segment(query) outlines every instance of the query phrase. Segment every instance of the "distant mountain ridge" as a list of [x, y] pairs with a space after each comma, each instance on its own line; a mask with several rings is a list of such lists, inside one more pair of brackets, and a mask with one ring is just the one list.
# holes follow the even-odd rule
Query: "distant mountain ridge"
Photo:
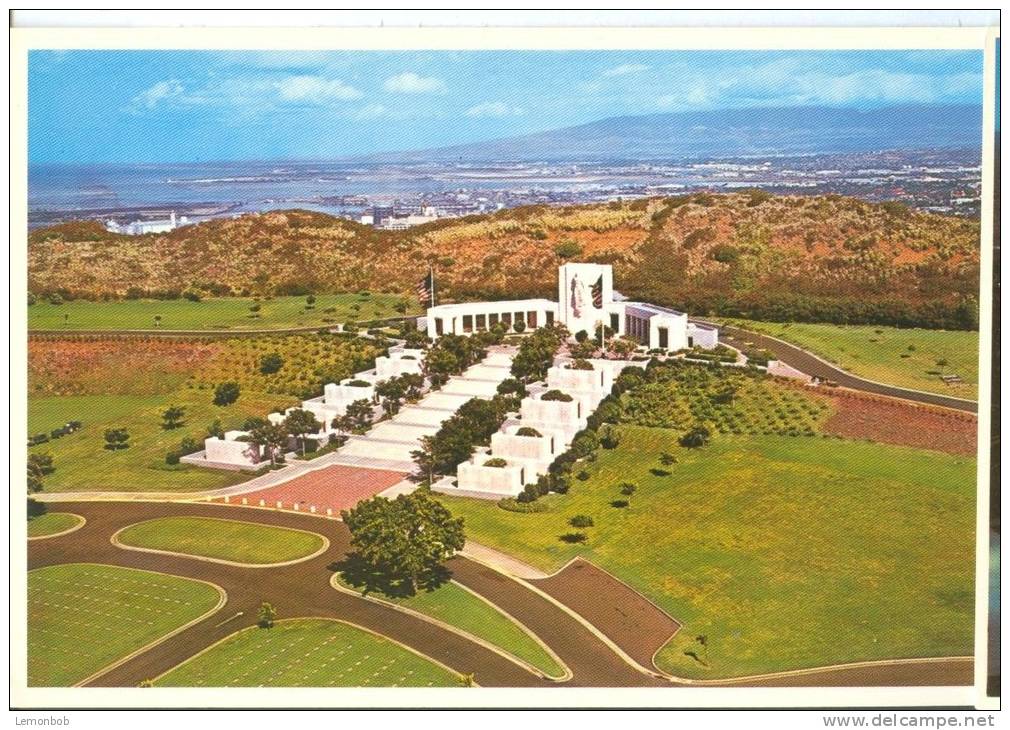
[[369, 155], [363, 159], [378, 161], [528, 160], [649, 159], [677, 157], [773, 156], [857, 152], [899, 149], [957, 148], [981, 148], [982, 106], [925, 104], [886, 107], [867, 110], [843, 109], [822, 106], [798, 107], [748, 108], [611, 117], [584, 124], [544, 132], [425, 150]]

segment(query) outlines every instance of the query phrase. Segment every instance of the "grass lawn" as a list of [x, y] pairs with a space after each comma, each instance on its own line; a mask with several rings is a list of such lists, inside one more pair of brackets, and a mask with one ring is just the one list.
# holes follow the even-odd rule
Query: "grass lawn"
[[[306, 310], [306, 297], [290, 296], [256, 300], [249, 298], [210, 298], [195, 302], [184, 299], [168, 300], [128, 300], [104, 302], [77, 300], [54, 305], [42, 300], [28, 307], [28, 329], [61, 330], [111, 330], [140, 329], [234, 331], [324, 326], [351, 321], [363, 321], [401, 316], [394, 306], [404, 300], [409, 305], [408, 313], [416, 313], [417, 303], [410, 297], [376, 293], [364, 298], [357, 294], [318, 294], [313, 308]], [[249, 309], [257, 304], [260, 308], [256, 317]], [[155, 324], [155, 316], [161, 316], [159, 324]]]
[[149, 520], [129, 526], [119, 533], [118, 538], [123, 545], [188, 554], [248, 564], [270, 564], [299, 559], [313, 554], [324, 545], [324, 539], [317, 533], [232, 520], [201, 517], [166, 517]]
[[[263, 416], [285, 397], [243, 391], [237, 403], [224, 407], [212, 405], [210, 391], [182, 390], [173, 394], [136, 396], [124, 395], [31, 397], [28, 403], [28, 434], [48, 432], [72, 420], [82, 421], [83, 427], [77, 432], [30, 448], [28, 453], [48, 453], [52, 454], [55, 471], [44, 478], [44, 492], [80, 491], [196, 491], [224, 487], [247, 480], [250, 475], [183, 465], [168, 465], [165, 461], [166, 452], [177, 448], [182, 437], [190, 435], [202, 444], [208, 426], [218, 418], [225, 429], [238, 427], [251, 415]], [[125, 427], [130, 435], [129, 448], [113, 451], [105, 449], [104, 433], [106, 429]], [[168, 431], [162, 428], [162, 412], [173, 403], [186, 407], [185, 425]]]
[[387, 639], [338, 621], [321, 619], [295, 619], [279, 622], [269, 629], [254, 627], [237, 632], [218, 644], [169, 671], [156, 680], [155, 686], [176, 687], [369, 687], [450, 687], [459, 685], [458, 677], [453, 673]]
[[[800, 346], [858, 376], [898, 386], [970, 399], [978, 398], [979, 332], [913, 329], [866, 325], [847, 325], [759, 322], [747, 320], [726, 320], [731, 324], [774, 336]], [[964, 383], [948, 385], [940, 380], [941, 374], [957, 374]]]
[[[455, 583], [449, 581], [432, 591], [422, 591], [413, 596], [404, 598], [391, 598], [381, 594], [371, 594], [376, 597], [432, 617], [473, 635], [527, 662], [551, 677], [559, 678], [564, 675], [564, 670], [552, 656], [518, 624], [481, 598]], [[341, 581], [349, 589], [356, 590], [351, 586]]]
[[[758, 436], [718, 436], [704, 449], [690, 450], [678, 446], [679, 431], [623, 425], [619, 447], [601, 451], [587, 481], [573, 480], [570, 494], [545, 497], [550, 512], [523, 514], [505, 511], [492, 502], [439, 496], [454, 514], [464, 517], [468, 537], [550, 571], [579, 554], [621, 577], [686, 625], [657, 658], [658, 666], [676, 675], [699, 678], [720, 678], [862, 660], [971, 654], [973, 646], [973, 612], [975, 459], [915, 449], [816, 437]], [[574, 530], [567, 521], [580, 513], [594, 519], [585, 545], [569, 545], [558, 538]], [[664, 450], [679, 458], [666, 475], [651, 473]], [[617, 485], [626, 480], [638, 485], [633, 497], [621, 497]], [[609, 503], [627, 498], [631, 505], [620, 510]]]
[[147, 571], [95, 564], [66, 564], [33, 570], [28, 573], [28, 686], [72, 686], [112, 663], [210, 611], [219, 601], [219, 592], [206, 583]]
[[28, 518], [27, 533], [28, 538], [43, 537], [58, 534], [73, 528], [83, 522], [83, 517], [70, 513], [52, 512]]

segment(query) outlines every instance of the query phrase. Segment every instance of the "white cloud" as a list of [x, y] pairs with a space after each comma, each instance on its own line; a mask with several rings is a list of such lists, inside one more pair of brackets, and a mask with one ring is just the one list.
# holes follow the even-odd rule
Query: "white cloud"
[[123, 109], [133, 114], [139, 113], [145, 109], [152, 109], [162, 102], [183, 97], [184, 91], [182, 84], [178, 81], [173, 79], [158, 82], [134, 96]]
[[892, 104], [942, 102], [982, 87], [980, 75], [973, 73], [938, 75], [873, 68], [860, 69], [841, 74], [828, 72], [810, 67], [797, 58], [781, 58], [770, 62], [739, 66], [724, 70], [714, 79], [711, 74], [685, 66], [670, 69], [669, 81], [660, 88], [654, 98], [657, 108], [669, 110], [684, 110], [723, 107], [829, 105], [847, 105], [865, 103]]
[[359, 120], [365, 120], [374, 119], [385, 116], [389, 110], [382, 104], [373, 103], [365, 106], [353, 113], [353, 118]]
[[649, 69], [649, 66], [641, 64], [622, 64], [606, 70], [601, 74], [606, 77], [614, 77], [637, 73], [645, 71]]
[[360, 91], [338, 79], [328, 79], [323, 77], [310, 75], [288, 76], [277, 83], [277, 89], [282, 100], [322, 104], [331, 101], [343, 101], [356, 99], [364, 95]]
[[505, 103], [501, 101], [485, 102], [471, 107], [464, 112], [466, 116], [477, 118], [488, 118], [512, 116], [517, 116], [525, 114], [525, 109]]
[[382, 87], [387, 91], [394, 93], [416, 94], [427, 93], [446, 93], [446, 84], [440, 79], [435, 77], [423, 77], [413, 72], [405, 72], [386, 79]]

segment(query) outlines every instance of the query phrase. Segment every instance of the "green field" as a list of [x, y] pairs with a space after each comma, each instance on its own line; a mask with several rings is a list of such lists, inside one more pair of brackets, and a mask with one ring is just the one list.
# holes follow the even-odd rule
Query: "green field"
[[325, 544], [324, 538], [316, 533], [234, 520], [200, 517], [166, 517], [153, 519], [129, 526], [118, 534], [119, 543], [129, 546], [181, 553], [246, 564], [265, 565], [295, 560], [314, 554]]
[[[586, 481], [573, 480], [570, 493], [541, 498], [551, 511], [526, 514], [505, 511], [492, 502], [440, 496], [454, 514], [464, 517], [468, 538], [514, 555], [549, 572], [557, 569], [580, 554], [634, 586], [686, 626], [656, 658], [661, 669], [683, 677], [721, 678], [863, 660], [972, 654], [973, 612], [975, 460], [915, 449], [818, 437], [718, 436], [702, 450], [679, 447], [679, 431], [622, 425], [620, 446], [600, 451]], [[574, 515], [589, 515], [596, 525], [584, 530], [589, 540], [580, 546], [563, 542], [559, 537], [576, 530], [567, 523]], [[624, 480], [638, 485], [626, 508], [611, 507]], [[659, 470], [658, 456], [667, 450], [680, 462]], [[696, 646], [701, 635], [708, 646]]]
[[250, 628], [237, 632], [220, 643], [171, 670], [156, 680], [155, 686], [172, 687], [449, 687], [459, 685], [459, 678], [453, 673], [387, 639], [338, 621], [321, 619], [296, 619], [278, 622], [270, 629]]
[[[236, 403], [225, 407], [213, 406], [209, 391], [183, 390], [174, 395], [117, 395], [31, 397], [28, 403], [28, 434], [47, 433], [74, 419], [83, 422], [82, 430], [28, 449], [30, 453], [51, 453], [55, 471], [44, 478], [44, 492], [83, 491], [198, 491], [228, 486], [248, 480], [248, 474], [181, 465], [167, 465], [165, 453], [176, 448], [185, 435], [193, 436], [201, 444], [211, 423], [219, 418], [225, 429], [239, 427], [249, 415], [263, 416], [286, 397], [243, 392]], [[113, 451], [105, 449], [104, 433], [106, 429], [125, 427], [131, 436], [129, 448]], [[161, 413], [171, 404], [186, 406], [185, 425], [168, 431], [162, 428]]]
[[28, 518], [27, 529], [27, 537], [32, 538], [43, 537], [53, 535], [67, 531], [83, 522], [83, 517], [70, 513], [52, 512]]
[[[400, 301], [408, 304], [408, 313], [417, 313], [417, 306], [413, 298], [387, 294], [376, 293], [365, 297], [358, 294], [318, 294], [313, 308], [306, 308], [306, 297], [294, 296], [255, 299], [251, 298], [210, 298], [195, 302], [184, 299], [166, 300], [150, 300], [146, 299], [100, 302], [76, 300], [57, 305], [41, 300], [28, 307], [28, 329], [33, 330], [114, 330], [137, 329], [231, 331], [320, 327], [352, 321], [363, 321], [403, 316], [394, 308]], [[259, 305], [260, 310], [254, 313], [249, 308]]]
[[220, 592], [206, 583], [147, 571], [93, 564], [67, 564], [31, 570], [28, 575], [28, 686], [72, 686], [107, 666], [212, 610], [219, 602]]
[[[898, 386], [969, 399], [978, 399], [979, 332], [909, 329], [868, 325], [845, 325], [759, 322], [747, 320], [726, 320], [727, 324], [736, 324], [743, 328], [774, 336], [800, 346], [858, 376]], [[947, 385], [940, 378], [940, 374], [959, 376], [964, 383]]]
[[[371, 594], [376, 597], [432, 617], [481, 639], [521, 659], [542, 671], [547, 676], [561, 678], [566, 672], [558, 663], [537, 641], [518, 625], [493, 606], [459, 585], [448, 581], [432, 591], [422, 591], [410, 597], [391, 598], [381, 594]], [[355, 589], [342, 581], [346, 588]]]

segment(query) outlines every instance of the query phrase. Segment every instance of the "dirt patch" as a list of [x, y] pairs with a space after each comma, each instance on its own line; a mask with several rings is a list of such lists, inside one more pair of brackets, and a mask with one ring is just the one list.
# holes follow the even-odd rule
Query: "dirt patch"
[[591, 623], [640, 665], [652, 670], [654, 654], [680, 629], [681, 624], [642, 595], [614, 577], [579, 557], [551, 577], [530, 582], [573, 610]]
[[884, 397], [875, 396], [839, 389], [829, 396], [836, 411], [821, 427], [823, 433], [854, 439], [867, 439], [883, 443], [929, 449], [960, 455], [974, 455], [977, 450], [977, 421], [974, 415], [947, 409], [937, 408]]
[[257, 505], [261, 499], [268, 506], [274, 507], [278, 501], [283, 502], [283, 509], [293, 509], [296, 503], [300, 511], [309, 511], [314, 506], [317, 513], [325, 513], [329, 507], [335, 516], [341, 510], [351, 508], [363, 499], [367, 499], [403, 480], [404, 473], [336, 465], [308, 473], [286, 482], [257, 491], [230, 497], [231, 503], [240, 503], [242, 498], [247, 499], [249, 505]]

